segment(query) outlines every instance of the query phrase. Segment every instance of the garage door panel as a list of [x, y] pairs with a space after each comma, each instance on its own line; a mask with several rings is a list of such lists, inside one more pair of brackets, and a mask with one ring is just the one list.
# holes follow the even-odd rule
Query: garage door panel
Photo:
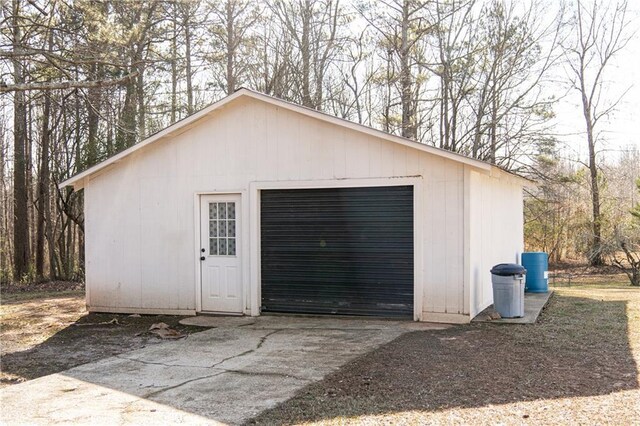
[[261, 194], [261, 233], [262, 311], [395, 316], [411, 317], [413, 313], [413, 186], [395, 186], [391, 187], [285, 190], [264, 190]]

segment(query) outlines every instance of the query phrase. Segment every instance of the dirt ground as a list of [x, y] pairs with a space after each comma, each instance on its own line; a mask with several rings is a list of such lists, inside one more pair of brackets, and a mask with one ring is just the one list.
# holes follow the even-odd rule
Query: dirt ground
[[536, 325], [475, 324], [456, 327], [436, 332], [415, 332], [404, 335], [389, 344], [354, 361], [327, 378], [304, 389], [294, 398], [259, 416], [251, 423], [264, 424], [538, 424], [640, 424], [640, 398], [638, 366], [640, 362], [640, 289], [628, 287], [622, 275], [605, 275], [583, 274], [573, 271], [571, 285], [567, 280], [555, 279], [555, 294]]
[[83, 286], [76, 283], [58, 282], [2, 289], [2, 303], [0, 307], [0, 387], [6, 386], [68, 369], [75, 366], [160, 342], [160, 338], [148, 332], [150, 325], [162, 321], [175, 329], [186, 334], [204, 330], [200, 328], [182, 326], [177, 322], [184, 317], [148, 315], [137, 317], [122, 315], [86, 313]]
[[[305, 388], [293, 398], [251, 420], [255, 424], [606, 424], [640, 424], [640, 378], [638, 372], [640, 361], [640, 289], [629, 287], [623, 276], [614, 273], [600, 274], [585, 269], [567, 268], [551, 280], [555, 293], [536, 325], [471, 324], [438, 331], [410, 333], [348, 364], [323, 380]], [[82, 292], [77, 288], [60, 285], [54, 290], [43, 288], [19, 292], [3, 292], [0, 313], [2, 351], [0, 386], [5, 386], [162, 341], [146, 332], [152, 323], [162, 321], [188, 333], [202, 330], [176, 325], [180, 317], [144, 316], [137, 318], [121, 315], [85, 313]], [[108, 323], [115, 318], [119, 324]]]

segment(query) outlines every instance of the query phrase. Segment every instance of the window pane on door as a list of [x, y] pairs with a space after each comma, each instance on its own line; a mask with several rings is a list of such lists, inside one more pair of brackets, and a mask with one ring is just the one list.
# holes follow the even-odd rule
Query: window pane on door
[[236, 256], [236, 207], [234, 202], [217, 202], [215, 203], [209, 203], [209, 233], [210, 241], [209, 254], [220, 256]]

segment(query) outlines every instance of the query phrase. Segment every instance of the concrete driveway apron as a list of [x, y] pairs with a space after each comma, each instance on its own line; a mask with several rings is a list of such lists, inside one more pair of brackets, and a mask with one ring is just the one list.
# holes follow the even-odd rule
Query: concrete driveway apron
[[240, 424], [290, 398], [303, 387], [323, 377], [356, 357], [372, 350], [409, 331], [416, 330], [441, 329], [442, 325], [399, 321], [283, 316], [264, 316], [259, 318], [195, 317], [186, 320], [215, 327], [178, 341], [166, 342], [80, 366], [69, 370], [2, 389], [0, 393], [2, 423], [7, 424], [206, 424]]

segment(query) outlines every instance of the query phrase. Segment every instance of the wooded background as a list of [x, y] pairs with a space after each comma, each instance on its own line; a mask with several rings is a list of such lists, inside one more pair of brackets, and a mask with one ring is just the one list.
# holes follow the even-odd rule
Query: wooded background
[[[552, 261], [583, 257], [596, 266], [609, 261], [631, 271], [638, 254], [639, 228], [640, 154], [633, 144], [615, 156], [602, 156], [607, 120], [624, 94], [625, 85], [612, 86], [607, 78], [612, 61], [622, 54], [635, 29], [625, 2], [585, 1], [564, 5], [554, 1], [394, 0], [289, 0], [254, 1], [242, 0], [3, 0], [0, 10], [0, 281], [83, 280], [83, 232], [82, 194], [56, 184], [103, 160], [243, 86], [392, 133], [486, 161], [542, 182], [527, 196], [525, 222], [527, 249], [549, 251]], [[568, 139], [556, 133], [554, 107], [563, 97], [575, 97], [582, 110], [577, 113], [587, 158], [567, 154]]]

